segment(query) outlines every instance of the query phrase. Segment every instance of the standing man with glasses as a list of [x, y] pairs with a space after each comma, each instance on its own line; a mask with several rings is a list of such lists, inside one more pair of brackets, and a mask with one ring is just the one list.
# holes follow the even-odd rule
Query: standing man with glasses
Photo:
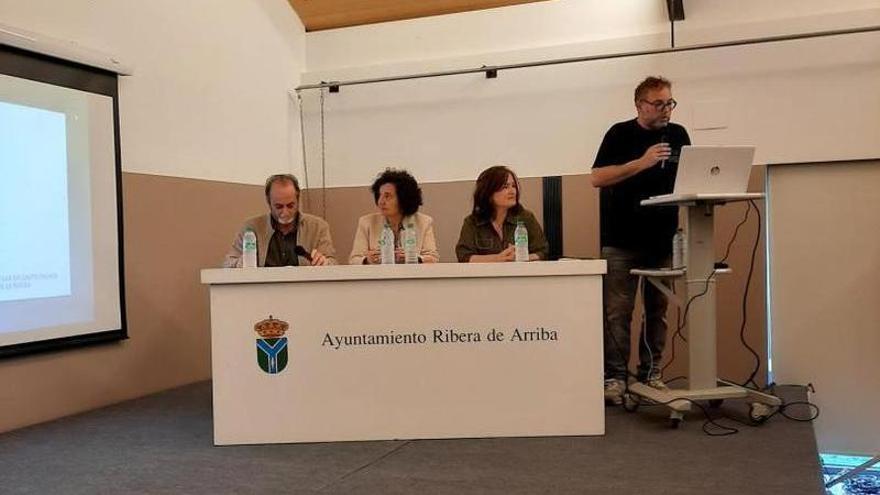
[[[598, 151], [591, 173], [591, 184], [600, 189], [600, 219], [601, 253], [609, 265], [603, 288], [605, 324], [604, 347], [605, 369], [605, 398], [607, 403], [620, 405], [628, 376], [628, 363], [630, 352], [630, 330], [637, 289], [637, 278], [629, 274], [630, 270], [639, 267], [670, 267], [672, 239], [678, 227], [678, 212], [676, 207], [642, 207], [639, 201], [658, 195], [672, 193], [681, 146], [691, 144], [685, 127], [670, 122], [671, 114], [677, 103], [672, 97], [671, 82], [663, 77], [648, 77], [636, 87], [634, 97], [637, 118], [615, 124], [608, 130]], [[666, 341], [667, 325], [666, 318], [667, 298], [651, 284], [646, 284], [644, 295], [646, 325], [639, 339], [639, 361], [637, 379], [655, 388], [666, 389], [660, 373], [661, 355]]]

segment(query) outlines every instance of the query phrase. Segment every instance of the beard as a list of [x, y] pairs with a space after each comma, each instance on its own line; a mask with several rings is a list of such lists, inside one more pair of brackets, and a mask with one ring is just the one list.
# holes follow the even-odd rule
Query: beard
[[661, 117], [650, 122], [649, 125], [652, 129], [657, 130], [661, 130], [667, 127], [669, 123], [669, 119]]
[[277, 215], [275, 217], [276, 222], [281, 225], [288, 225], [292, 224], [294, 220], [295, 214], [294, 214], [287, 216], [286, 214], [285, 216]]

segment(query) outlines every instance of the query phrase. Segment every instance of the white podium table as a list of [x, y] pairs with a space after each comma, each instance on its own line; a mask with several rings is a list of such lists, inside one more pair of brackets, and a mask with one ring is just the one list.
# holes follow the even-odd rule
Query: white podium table
[[577, 435], [604, 434], [602, 327], [602, 276], [606, 271], [605, 260], [489, 264], [455, 264], [225, 269], [206, 269], [201, 272], [202, 282], [210, 285], [213, 387], [214, 440], [216, 445], [429, 438]]
[[[655, 389], [641, 383], [634, 383], [629, 386], [629, 392], [655, 402], [665, 404], [670, 408], [673, 425], [677, 426], [691, 406], [690, 400], [700, 400], [719, 401], [730, 398], [746, 398], [752, 401], [750, 416], [753, 421], [762, 422], [772, 412], [772, 408], [780, 406], [782, 401], [777, 397], [718, 379], [717, 370], [716, 337], [716, 311], [715, 274], [730, 271], [715, 269], [714, 220], [714, 207], [730, 202], [753, 200], [764, 198], [763, 193], [744, 193], [740, 194], [702, 194], [674, 195], [640, 201], [643, 206], [671, 207], [678, 206], [686, 209], [687, 223], [687, 249], [686, 270], [632, 270], [632, 274], [646, 279], [667, 294], [671, 303], [681, 306], [684, 317], [684, 328], [688, 337], [689, 362], [688, 389], [673, 389], [667, 392]], [[664, 278], [685, 278], [685, 291], [681, 297], [676, 297], [659, 281]], [[629, 397], [625, 397], [625, 407], [633, 407]]]

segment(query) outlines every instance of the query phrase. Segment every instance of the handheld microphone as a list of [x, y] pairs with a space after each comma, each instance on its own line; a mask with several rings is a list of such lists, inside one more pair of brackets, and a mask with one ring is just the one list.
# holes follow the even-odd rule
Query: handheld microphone
[[294, 249], [294, 253], [299, 256], [301, 256], [311, 263], [312, 261], [312, 257], [309, 252], [304, 249], [301, 245], [296, 245]]
[[[668, 130], [668, 125], [664, 126], [662, 134], [661, 133], [660, 143], [668, 143], [669, 141]], [[665, 159], [661, 161], [661, 169], [665, 169], [666, 159]]]

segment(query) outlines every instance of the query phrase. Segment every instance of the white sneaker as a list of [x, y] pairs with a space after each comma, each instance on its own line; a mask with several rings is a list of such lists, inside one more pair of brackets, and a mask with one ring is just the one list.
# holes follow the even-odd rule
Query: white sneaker
[[660, 374], [651, 374], [643, 383], [648, 386], [657, 390], [664, 391], [669, 391], [669, 387], [664, 383]]
[[606, 379], [604, 383], [604, 396], [606, 404], [613, 405], [621, 405], [623, 402], [623, 395], [626, 385], [624, 381], [620, 379], [610, 378], [612, 379]]

